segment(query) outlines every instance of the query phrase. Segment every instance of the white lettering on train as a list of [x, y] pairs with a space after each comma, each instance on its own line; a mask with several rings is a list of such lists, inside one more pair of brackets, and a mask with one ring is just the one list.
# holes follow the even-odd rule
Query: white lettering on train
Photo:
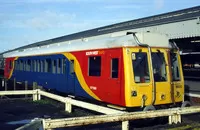
[[98, 55], [98, 51], [89, 51], [91, 52], [86, 52], [86, 55]]
[[97, 87], [95, 86], [90, 86], [90, 89], [93, 90], [97, 90]]

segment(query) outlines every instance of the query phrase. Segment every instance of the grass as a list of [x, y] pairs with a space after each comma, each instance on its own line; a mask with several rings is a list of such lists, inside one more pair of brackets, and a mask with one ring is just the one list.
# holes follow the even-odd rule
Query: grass
[[170, 128], [167, 130], [200, 130], [200, 124], [190, 124], [192, 125], [187, 125], [174, 128]]
[[44, 99], [40, 99], [42, 100], [38, 100], [34, 101], [34, 103], [41, 104], [52, 104], [52, 101], [50, 100]]

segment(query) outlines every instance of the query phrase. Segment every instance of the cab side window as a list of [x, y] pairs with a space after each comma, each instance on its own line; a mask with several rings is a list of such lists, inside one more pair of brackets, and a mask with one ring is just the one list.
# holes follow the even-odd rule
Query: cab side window
[[88, 66], [89, 64], [88, 68], [89, 72], [88, 73], [89, 76], [101, 76], [101, 56], [90, 56], [88, 59]]
[[119, 66], [119, 59], [118, 58], [115, 58], [111, 59], [111, 78], [118, 78], [118, 72], [119, 68], [118, 70]]

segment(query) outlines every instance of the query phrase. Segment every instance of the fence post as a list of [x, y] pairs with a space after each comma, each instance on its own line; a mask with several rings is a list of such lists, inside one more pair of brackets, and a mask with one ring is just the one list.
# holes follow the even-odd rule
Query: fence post
[[[28, 90], [28, 81], [25, 81], [25, 90]], [[27, 98], [27, 95], [25, 95], [25, 98]]]
[[129, 121], [123, 121], [122, 124], [122, 130], [129, 130]]
[[181, 123], [181, 114], [177, 114], [177, 119], [178, 123]]
[[16, 90], [16, 79], [15, 77], [13, 82], [14, 90]]
[[3, 77], [2, 79], [2, 87], [6, 86], [5, 85], [5, 82]]
[[[36, 101], [38, 97], [37, 96], [37, 92], [33, 94], [33, 101]], [[37, 83], [35, 82], [33, 82], [33, 90], [37, 89], [36, 88]]]
[[175, 114], [177, 115], [170, 115], [169, 118], [169, 124], [171, 125], [173, 123], [178, 124], [176, 123], [181, 123], [181, 115], [179, 114]]
[[172, 117], [171, 115], [168, 117], [169, 123], [170, 126], [172, 123]]
[[68, 111], [66, 112], [71, 113], [72, 111], [72, 106], [69, 100], [71, 99], [67, 99], [65, 103], [65, 111]]

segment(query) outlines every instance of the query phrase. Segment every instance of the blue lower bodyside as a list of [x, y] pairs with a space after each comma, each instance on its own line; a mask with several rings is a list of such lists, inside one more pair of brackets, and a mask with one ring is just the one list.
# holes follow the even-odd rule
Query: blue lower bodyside
[[56, 71], [55, 73], [49, 72], [41, 72], [41, 65], [40, 68], [40, 72], [34, 72], [34, 68], [33, 67], [31, 63], [31, 70], [29, 71], [14, 69], [11, 79], [17, 78], [16, 79], [17, 82], [21, 82], [28, 81], [28, 84], [32, 85], [34, 83], [32, 82], [37, 82], [39, 86], [41, 86], [48, 89], [52, 89], [63, 93], [75, 95], [73, 96], [79, 96], [91, 99], [93, 99], [93, 97], [92, 97], [86, 93], [84, 89], [81, 86], [79, 82], [75, 73], [70, 73], [70, 62], [64, 55], [60, 54], [55, 54], [57, 55], [39, 56], [21, 57], [16, 60], [18, 61], [22, 61], [24, 62], [28, 60], [32, 60], [30, 61], [36, 60], [43, 61], [47, 58], [53, 60], [62, 59], [66, 60], [63, 62], [65, 63], [64, 67], [61, 68], [65, 69], [65, 73], [58, 73], [57, 66], [58, 68], [58, 62], [56, 65]]

